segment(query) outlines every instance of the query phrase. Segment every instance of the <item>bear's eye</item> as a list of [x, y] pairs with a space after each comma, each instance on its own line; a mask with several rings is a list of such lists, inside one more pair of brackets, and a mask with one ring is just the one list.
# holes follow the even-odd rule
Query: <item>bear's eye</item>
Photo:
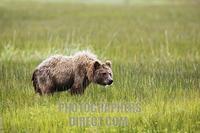
[[113, 76], [111, 75], [113, 74], [109, 73], [110, 76]]
[[101, 73], [105, 76], [107, 73]]

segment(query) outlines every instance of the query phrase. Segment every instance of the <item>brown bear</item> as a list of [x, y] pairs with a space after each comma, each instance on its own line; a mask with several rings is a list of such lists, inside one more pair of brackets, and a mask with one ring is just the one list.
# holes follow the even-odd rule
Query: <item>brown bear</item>
[[46, 94], [51, 94], [55, 93], [53, 92], [70, 90], [71, 94], [80, 94], [84, 93], [85, 88], [92, 82], [95, 83], [105, 86], [106, 85], [111, 85], [113, 81], [113, 75], [111, 67], [111, 62], [107, 61], [104, 63], [97, 59], [97, 57], [93, 54], [87, 51], [83, 51], [77, 53], [72, 56], [68, 56], [58, 55], [52, 56], [43, 61], [34, 71], [32, 76], [32, 80], [35, 91], [35, 92], [41, 94], [39, 95]]

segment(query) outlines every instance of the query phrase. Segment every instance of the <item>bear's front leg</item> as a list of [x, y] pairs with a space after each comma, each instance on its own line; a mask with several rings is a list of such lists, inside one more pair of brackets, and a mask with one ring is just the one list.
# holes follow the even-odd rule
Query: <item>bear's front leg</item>
[[71, 95], [83, 94], [85, 89], [84, 82], [84, 80], [86, 76], [86, 72], [83, 66], [81, 65], [77, 65], [75, 71], [76, 69], [74, 76], [74, 82], [71, 88]]
[[83, 94], [84, 93], [84, 89], [83, 85], [84, 77], [80, 76], [76, 76], [75, 81], [74, 79], [74, 84], [72, 86], [70, 92], [71, 90], [71, 95]]
[[83, 90], [82, 85], [79, 84], [79, 85], [74, 84], [71, 89], [71, 91], [70, 89], [71, 95], [76, 95], [80, 94], [80, 95], [84, 93], [84, 88]]

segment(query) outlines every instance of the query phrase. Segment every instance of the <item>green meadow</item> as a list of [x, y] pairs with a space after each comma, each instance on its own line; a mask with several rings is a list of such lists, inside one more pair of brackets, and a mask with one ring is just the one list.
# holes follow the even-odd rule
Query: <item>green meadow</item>
[[[0, 106], [1, 113], [0, 132], [10, 133], [36, 133], [40, 132], [44, 133], [69, 132], [131, 132], [145, 132], [149, 133], [160, 132], [168, 133], [177, 132], [200, 132], [200, 5], [198, 1], [188, 1], [164, 4], [130, 4], [126, 3], [122, 4], [97, 4], [58, 2], [20, 1], [9, 1], [3, 0], [0, 4], [0, 96], [1, 99]], [[111, 60], [114, 77], [114, 84], [105, 88], [98, 85], [92, 84], [88, 87], [83, 96], [72, 96], [67, 92], [56, 93], [52, 96], [40, 96], [35, 94], [31, 81], [32, 73], [35, 68], [39, 63], [50, 55], [59, 54], [69, 55], [82, 50], [89, 50], [97, 55], [100, 60]], [[60, 103], [75, 103], [80, 104], [89, 103], [93, 104], [98, 103], [136, 103], [140, 110], [135, 112], [66, 112], [59, 109]], [[69, 126], [69, 117], [87, 117], [124, 117], [128, 118], [128, 124], [125, 126], [108, 126], [105, 124], [98, 126]]]

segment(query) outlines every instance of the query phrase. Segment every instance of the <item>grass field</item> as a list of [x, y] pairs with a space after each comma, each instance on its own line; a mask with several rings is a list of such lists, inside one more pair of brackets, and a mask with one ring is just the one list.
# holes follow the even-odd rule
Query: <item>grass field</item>
[[[1, 109], [3, 129], [0, 130], [6, 132], [69, 132], [179, 132], [200, 132], [200, 5], [189, 2], [172, 4], [151, 5], [125, 5], [105, 5], [95, 4], [91, 5], [83, 4], [61, 3], [18, 2], [7, 1], [0, 3], [0, 77]], [[106, 89], [100, 86], [92, 84], [86, 90], [85, 94], [81, 96], [71, 96], [68, 92], [58, 93], [52, 96], [41, 96], [35, 95], [31, 80], [32, 73], [35, 67], [44, 59], [53, 54], [62, 54], [69, 55], [77, 51], [88, 49], [97, 55], [102, 60], [109, 59], [113, 62], [114, 84]], [[60, 102], [79, 103], [125, 103], [130, 102], [139, 104], [140, 112], [107, 112], [103, 113], [99, 112], [82, 112], [68, 113], [58, 109]], [[69, 126], [69, 116], [95, 116], [93, 117], [122, 116], [128, 118], [128, 126], [89, 126], [83, 127]]]

